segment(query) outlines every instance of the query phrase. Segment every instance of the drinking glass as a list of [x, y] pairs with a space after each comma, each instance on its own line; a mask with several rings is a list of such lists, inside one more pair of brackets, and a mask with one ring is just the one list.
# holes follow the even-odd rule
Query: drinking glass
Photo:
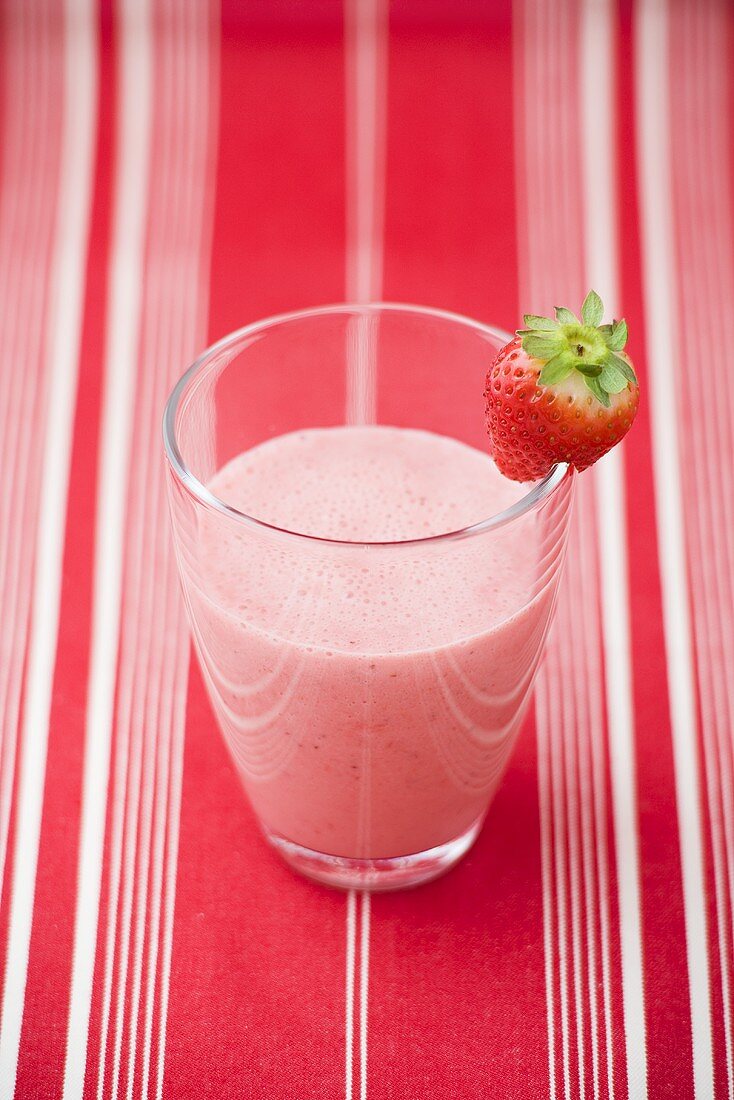
[[473, 844], [510, 757], [528, 702], [551, 617], [564, 556], [574, 473], [560, 464], [538, 483], [516, 487], [511, 505], [454, 531], [399, 541], [340, 541], [312, 531], [286, 530], [240, 511], [212, 488], [212, 478], [233, 458], [281, 435], [316, 428], [377, 424], [440, 434], [486, 452], [483, 393], [485, 372], [508, 334], [464, 317], [428, 308], [375, 303], [310, 309], [250, 324], [213, 345], [185, 373], [170, 396], [163, 418], [170, 505], [178, 565], [196, 652], [218, 724], [261, 829], [272, 847], [295, 869], [319, 881], [346, 888], [389, 889], [425, 882], [450, 868]]

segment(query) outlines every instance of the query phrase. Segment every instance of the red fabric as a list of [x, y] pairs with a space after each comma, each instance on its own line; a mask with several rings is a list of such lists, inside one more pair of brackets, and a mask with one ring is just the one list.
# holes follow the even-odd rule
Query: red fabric
[[[734, 406], [725, 379], [734, 324], [731, 8], [724, 0], [421, 2], [366, 0], [304, 4], [200, 0], [32, 0], [2, 7], [0, 119], [0, 893], [0, 1100], [109, 1097], [560, 1097], [672, 1098], [730, 1096], [734, 1087], [734, 692], [730, 670], [734, 628]], [[513, 329], [521, 312], [577, 302], [596, 281], [627, 319], [644, 393], [640, 414], [618, 464], [581, 479], [564, 592], [532, 712], [476, 847], [446, 879], [400, 896], [341, 895], [297, 879], [265, 848], [228, 759], [186, 640], [167, 530], [159, 422], [166, 391], [199, 350], [235, 327], [271, 313], [358, 296], [411, 301], [459, 311]], [[676, 429], [657, 415], [662, 386], [674, 386]], [[609, 154], [611, 188], [593, 187], [594, 158]], [[621, 565], [622, 588], [609, 585], [609, 563]], [[622, 515], [605, 511], [616, 492]]]

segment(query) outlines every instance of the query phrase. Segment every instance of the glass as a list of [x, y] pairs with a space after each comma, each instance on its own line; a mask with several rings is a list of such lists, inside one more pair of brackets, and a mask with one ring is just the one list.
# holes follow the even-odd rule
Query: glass
[[208, 349], [178, 382], [165, 409], [164, 430], [172, 524], [182, 585], [198, 658], [222, 734], [265, 837], [289, 864], [310, 877], [337, 886], [386, 890], [427, 881], [451, 867], [472, 846], [508, 762], [528, 701], [552, 614], [564, 554], [573, 484], [572, 470], [560, 465], [534, 486], [513, 486], [509, 507], [445, 534], [394, 541], [315, 538], [319, 531], [292, 531], [239, 511], [211, 486], [212, 478], [236, 456], [284, 434], [315, 428], [376, 424], [439, 433], [486, 452], [482, 389], [487, 368], [508, 334], [459, 316], [431, 309], [381, 304], [307, 310], [251, 324]]

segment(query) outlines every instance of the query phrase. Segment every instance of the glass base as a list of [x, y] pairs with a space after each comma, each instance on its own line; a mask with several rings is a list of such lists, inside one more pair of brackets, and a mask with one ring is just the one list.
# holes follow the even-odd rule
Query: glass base
[[418, 853], [391, 858], [365, 859], [329, 855], [306, 848], [284, 838], [264, 827], [264, 833], [270, 844], [292, 868], [309, 878], [332, 887], [373, 891], [387, 891], [416, 886], [439, 877], [453, 867], [471, 848], [480, 830], [483, 818], [479, 818], [459, 837], [442, 845]]

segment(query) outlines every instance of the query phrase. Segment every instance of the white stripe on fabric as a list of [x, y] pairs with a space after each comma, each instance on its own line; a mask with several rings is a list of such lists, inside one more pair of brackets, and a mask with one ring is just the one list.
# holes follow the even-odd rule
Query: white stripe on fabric
[[[53, 136], [59, 129], [57, 96], [52, 90], [58, 55], [48, 14], [38, 2], [6, 7], [3, 22], [3, 185], [0, 203], [0, 331], [3, 335], [5, 369], [0, 374], [0, 458], [0, 570], [3, 605], [13, 596], [12, 579], [6, 574], [12, 535], [18, 530], [16, 507], [23, 498], [14, 492], [23, 461], [21, 456], [26, 433], [21, 430], [31, 412], [26, 405], [38, 383], [38, 369], [44, 325], [40, 313], [44, 308], [58, 176], [57, 149]], [[3, 640], [3, 655], [9, 659], [14, 650]], [[22, 349], [29, 357], [28, 362], [17, 357]], [[8, 617], [2, 623], [3, 634], [10, 622]], [[23, 331], [32, 322], [36, 332]], [[29, 310], [39, 311], [32, 320]]]
[[[150, 169], [147, 259], [144, 275], [140, 363], [133, 438], [142, 476], [131, 475], [123, 586], [123, 614], [121, 636], [107, 938], [97, 1097], [104, 1095], [113, 977], [117, 980], [110, 1091], [114, 1100], [126, 1080], [127, 1097], [132, 1097], [137, 1078], [138, 1024], [142, 1010], [143, 1026], [140, 1083], [146, 1096], [153, 1064], [158, 1074], [157, 1090], [162, 1087], [177, 845], [181, 760], [182, 745], [189, 648], [169, 539], [159, 428], [159, 412], [176, 377], [205, 340], [208, 288], [208, 260], [211, 238], [215, 120], [209, 74], [210, 6], [174, 0], [161, 6], [155, 45], [156, 121], [163, 138], [153, 148]], [[157, 1059], [153, 1050], [153, 1019], [160, 950], [161, 956], [161, 993]], [[126, 1067], [123, 1071], [123, 1036], [128, 1036]], [[192, 263], [179, 262], [184, 254]]]
[[[553, 818], [553, 838], [557, 940], [560, 995], [561, 1043], [563, 1062], [564, 1100], [570, 1100], [571, 1094], [569, 983], [569, 930], [567, 885], [568, 865], [565, 806], [567, 794], [563, 763], [565, 738], [563, 695], [558, 688], [564, 678], [559, 654], [549, 647], [543, 671], [546, 709], [544, 715], [548, 736]], [[563, 614], [563, 604], [559, 601], [557, 612], [557, 623]]]
[[554, 925], [553, 914], [552, 812], [550, 782], [550, 748], [544, 713], [546, 702], [546, 686], [544, 678], [539, 677], [536, 689], [536, 730], [538, 758], [538, 777], [541, 845], [541, 867], [543, 902], [543, 926], [544, 972], [546, 995], [546, 1018], [548, 1037], [549, 1100], [556, 1100], [555, 1047], [555, 1024], [553, 946]]
[[[170, 731], [159, 728], [156, 701], [162, 675], [161, 634], [166, 629], [167, 557], [158, 553], [163, 506], [157, 423], [167, 386], [168, 349], [162, 334], [169, 322], [170, 302], [180, 298], [179, 284], [186, 265], [179, 264], [174, 275], [155, 259], [168, 248], [180, 225], [185, 226], [181, 202], [182, 161], [186, 152], [176, 130], [167, 117], [161, 142], [152, 144], [147, 219], [148, 231], [147, 261], [143, 272], [142, 329], [140, 343], [134, 434], [137, 470], [131, 472], [125, 543], [116, 733], [116, 754], [110, 894], [104, 1003], [98, 1075], [98, 1098], [103, 1097], [113, 972], [117, 958], [117, 993], [113, 1027], [111, 1100], [116, 1100], [121, 1083], [122, 1049], [132, 944], [134, 958], [130, 1006], [128, 1088], [132, 1088], [142, 945], [136, 950], [143, 934], [146, 908], [153, 790], [156, 779], [157, 740], [166, 741]], [[156, 37], [151, 46], [156, 87], [155, 116], [166, 116], [172, 80], [167, 52]], [[163, 35], [173, 31], [165, 17], [157, 25]], [[122, 900], [118, 926], [117, 903], [122, 888]], [[155, 311], [145, 307], [150, 301], [156, 302]], [[183, 110], [183, 92], [176, 104]], [[172, 324], [183, 325], [179, 315]], [[156, 568], [162, 556], [165, 566]]]
[[[383, 242], [385, 167], [388, 12], [385, 0], [344, 0], [345, 62], [346, 180], [346, 232], [345, 285], [347, 301], [362, 303], [379, 300], [382, 295]], [[364, 316], [351, 323], [348, 336], [346, 392], [346, 422], [358, 424], [373, 423], [377, 415], [376, 342], [377, 338], [376, 319]]]
[[[155, 819], [164, 823], [169, 780], [172, 719], [184, 721], [185, 712], [174, 707], [173, 688], [188, 668], [189, 648], [181, 649], [179, 639], [185, 630], [164, 504], [163, 466], [159, 432], [160, 408], [182, 365], [192, 359], [205, 339], [209, 271], [207, 242], [211, 236], [211, 207], [207, 197], [213, 190], [210, 154], [209, 53], [209, 6], [177, 0], [168, 11], [180, 10], [181, 33], [165, 44], [174, 52], [170, 96], [178, 113], [184, 169], [177, 174], [183, 187], [183, 215], [179, 220], [168, 207], [166, 190], [161, 186], [162, 224], [168, 216], [174, 237], [167, 250], [182, 271], [177, 284], [173, 284], [172, 302], [162, 330], [170, 345], [153, 338], [148, 369], [153, 372], [158, 357], [168, 369], [162, 376], [163, 388], [152, 410], [153, 464], [159, 455], [158, 501], [154, 511], [160, 520], [155, 558], [166, 560], [161, 586], [167, 596], [158, 637], [157, 663], [161, 670], [155, 681], [160, 690], [148, 694], [148, 725], [157, 735], [157, 761], [151, 761], [151, 773], [155, 772], [155, 803], [152, 782], [144, 806], [143, 857], [138, 875], [138, 906], [128, 1069], [128, 1100], [132, 1098], [147, 910], [140, 900], [150, 865]], [[178, 264], [181, 243], [196, 261], [192, 266]], [[150, 969], [148, 993], [152, 1012], [155, 970]], [[165, 1026], [159, 1030], [160, 1049], [165, 1049]], [[163, 830], [157, 829], [161, 862]], [[160, 886], [153, 902], [160, 908]], [[174, 730], [173, 743], [177, 748], [181, 741]], [[183, 662], [180, 678], [174, 661]], [[158, 310], [151, 310], [155, 322], [160, 319]]]
[[[609, 887], [605, 786], [607, 769], [602, 700], [602, 626], [598, 612], [600, 584], [596, 561], [596, 495], [590, 479], [577, 484], [577, 504], [572, 522], [570, 558], [583, 560], [565, 576], [556, 625], [550, 637], [537, 691], [538, 765], [544, 917], [544, 937], [550, 1090], [556, 1092], [556, 1028], [561, 1041], [564, 1096], [587, 1089], [584, 1047], [589, 1026], [591, 1043], [591, 1088], [595, 1097], [603, 1090], [614, 1096], [614, 1075], [612, 1037]], [[516, 75], [519, 241], [522, 299], [533, 311], [549, 310], [559, 297], [574, 300], [583, 294], [584, 243], [580, 213], [584, 198], [581, 174], [568, 167], [581, 158], [577, 136], [582, 127], [578, 66], [570, 70], [559, 61], [564, 49], [564, 26], [578, 26], [576, 4], [564, 3], [560, 9], [538, 0], [534, 5], [516, 4]], [[575, 1051], [569, 1041], [572, 1026], [575, 1032]], [[559, 960], [553, 955], [554, 928]]]
[[346, 79], [347, 235], [346, 273], [345, 278], [347, 300], [357, 302], [378, 301], [382, 293], [386, 104], [386, 66], [388, 13], [386, 0], [344, 0]]
[[150, 11], [147, 0], [128, 0], [121, 12], [120, 65], [117, 99], [120, 121], [117, 146], [110, 270], [108, 321], [105, 346], [105, 375], [97, 497], [90, 674], [88, 693], [77, 896], [71, 988], [63, 1100], [82, 1100], [99, 910], [106, 806], [120, 627], [123, 542], [135, 377], [140, 329], [141, 285], [150, 147], [151, 91]]
[[[734, 235], [734, 207], [728, 187], [731, 176], [731, 111], [728, 98], [728, 8], [724, 5], [709, 5], [702, 9], [687, 8], [681, 14], [687, 21], [704, 26], [690, 37], [700, 42], [694, 52], [699, 78], [691, 82], [699, 98], [697, 118], [706, 121], [696, 126], [694, 116], [690, 115], [690, 149], [700, 158], [701, 170], [698, 174], [687, 164], [688, 173], [678, 177], [689, 181], [691, 209], [687, 223], [690, 228], [691, 272], [695, 273], [697, 296], [702, 317], [710, 326], [712, 350], [726, 372], [729, 342], [734, 336], [734, 265], [729, 245]], [[731, 471], [734, 454], [734, 398], [728, 389], [712, 410], [706, 407], [705, 367], [701, 357], [696, 351], [691, 392], [700, 401], [701, 413], [693, 418], [694, 437], [703, 441], [702, 452], [706, 467], [697, 496], [708, 525], [707, 534], [700, 537], [705, 548], [697, 562], [702, 586], [710, 581], [710, 593], [703, 601], [714, 630], [701, 630], [707, 646], [699, 645], [710, 678], [715, 718], [717, 767], [720, 783], [729, 890], [728, 899], [730, 935], [734, 933], [734, 765], [731, 732], [734, 727], [734, 684], [728, 672], [727, 656], [734, 648], [734, 478]], [[691, 324], [684, 329], [691, 350], [700, 339], [698, 325]], [[712, 411], [713, 431], [709, 431], [708, 413]], [[693, 466], [697, 472], [702, 465], [700, 459]], [[719, 343], [719, 325], [723, 334], [723, 343]], [[686, 362], [691, 363], [692, 350], [688, 351]], [[701, 211], [709, 211], [702, 223]], [[712, 546], [714, 569], [710, 568]], [[706, 487], [716, 487], [713, 494]]]
[[[163, 929], [160, 951], [160, 993], [156, 1092], [157, 1100], [161, 1100], [163, 1089], [173, 933], [173, 924], [183, 768], [183, 751], [190, 642], [183, 618], [178, 631], [179, 655], [174, 664], [175, 675], [171, 690], [172, 710], [171, 718], [172, 734], [166, 800], [163, 804], [165, 815], [157, 842], [160, 857], [153, 861], [163, 885], [155, 888], [152, 926], [157, 928], [158, 912]], [[210, 0], [207, 5], [191, 3], [188, 10], [194, 18], [193, 43], [202, 63], [202, 88], [206, 83], [206, 90], [202, 97], [202, 107], [206, 105], [207, 119], [199, 125], [206, 136], [204, 147], [204, 170], [201, 177], [201, 209], [199, 215], [199, 247], [196, 283], [187, 287], [191, 297], [190, 312], [195, 320], [192, 336], [196, 342], [205, 338], [209, 308], [210, 260], [214, 221], [214, 203], [219, 124], [219, 77], [220, 17], [219, 0]], [[143, 1064], [143, 1094], [147, 1095], [147, 1080], [152, 1057], [151, 1046], [158, 945], [157, 935], [150, 940], [148, 972], [148, 996]], [[182, 614], [181, 600], [178, 613]]]
[[[576, 695], [588, 690], [588, 682], [577, 677], [568, 682], [573, 672], [572, 655], [564, 640], [569, 630], [569, 604], [579, 604], [568, 575], [558, 602], [556, 626], [549, 639], [536, 693], [539, 801], [541, 812], [541, 857], [544, 881], [544, 906], [551, 906], [551, 914], [544, 914], [544, 948], [548, 947], [548, 928], [554, 928], [558, 958], [556, 964], [552, 941], [546, 965], [546, 1004], [548, 1020], [549, 1074], [552, 1088], [557, 1088], [555, 1068], [556, 1032], [558, 1028], [561, 1052], [563, 1095], [568, 1100], [585, 1077], [581, 952], [580, 861], [577, 810], [580, 801], [576, 787], [577, 711], [584, 701]], [[560, 173], [568, 151], [573, 157], [573, 84], [558, 60], [562, 51], [562, 23], [570, 17], [566, 4], [554, 11], [542, 0], [532, 7], [516, 4], [515, 15], [522, 17], [517, 63], [521, 76], [515, 94], [522, 97], [518, 119], [522, 134], [518, 141], [518, 205], [520, 230], [521, 298], [534, 311], [552, 307], [555, 295], [574, 297], [580, 278], [569, 187]], [[576, 519], [571, 532], [572, 544], [578, 544], [579, 526]], [[544, 89], [552, 86], [558, 94], [551, 105]], [[572, 1061], [571, 1032], [575, 1018], [576, 1049]], [[554, 133], [554, 146], [547, 148], [550, 133]], [[595, 930], [587, 929], [587, 941]], [[558, 982], [558, 1006], [554, 988]]]
[[22, 740], [14, 868], [0, 1042], [0, 1099], [10, 1100], [14, 1092], [24, 1004], [44, 788], [50, 711], [58, 633], [65, 524], [82, 325], [97, 111], [98, 62], [97, 57], [96, 11], [90, 1], [67, 0], [64, 10], [64, 80], [59, 191], [56, 212], [50, 286], [47, 353], [50, 382], [36, 545], [32, 616]]
[[353, 1094], [354, 1032], [354, 1001], [355, 979], [356, 949], [356, 895], [354, 890], [349, 890], [347, 895], [346, 908], [346, 960], [345, 983], [345, 1094], [346, 1100], [352, 1100]]
[[370, 893], [363, 891], [361, 898], [360, 960], [360, 1100], [367, 1100], [368, 1066], [368, 1016], [370, 928], [371, 904]]
[[[169, 731], [159, 728], [157, 705], [162, 673], [161, 635], [167, 625], [168, 561], [157, 567], [163, 499], [157, 447], [157, 413], [165, 399], [167, 352], [160, 330], [166, 327], [169, 305], [166, 290], [175, 298], [184, 265], [180, 267], [165, 289], [160, 283], [167, 277], [155, 262], [156, 253], [166, 248], [172, 227], [183, 221], [179, 180], [182, 175], [174, 129], [168, 125], [160, 145], [152, 148], [148, 205], [148, 258], [143, 274], [143, 328], [140, 341], [135, 433], [136, 463], [145, 474], [142, 479], [131, 471], [126, 533], [126, 557], [122, 595], [123, 610], [118, 681], [127, 688], [126, 725], [118, 719], [115, 738], [130, 760], [124, 800], [124, 841], [122, 902], [119, 929], [119, 954], [110, 1100], [117, 1100], [121, 1079], [123, 1033], [128, 1031], [129, 1072], [127, 1089], [132, 1089], [140, 974], [147, 896], [153, 792], [156, 779], [157, 740], [166, 741]], [[156, 82], [155, 113], [159, 115], [165, 111], [167, 73], [156, 40], [152, 45]], [[104, 1084], [105, 1049], [100, 1051], [99, 1096]], [[117, 913], [109, 912], [110, 927], [115, 930]], [[164, 35], [169, 28], [163, 20], [158, 24]], [[125, 1019], [129, 981], [129, 1021]], [[158, 303], [153, 314], [148, 307], [149, 300]], [[168, 201], [164, 207], [160, 200], [161, 191]]]
[[[571, 570], [561, 591], [557, 613], [557, 626], [550, 638], [551, 658], [547, 664], [550, 694], [558, 703], [551, 727], [556, 746], [551, 755], [556, 817], [563, 820], [556, 827], [563, 848], [562, 855], [556, 854], [557, 882], [556, 894], [559, 900], [559, 954], [562, 971], [562, 1042], [564, 1053], [564, 1086], [568, 1097], [577, 1089], [582, 1096], [585, 1091], [584, 988], [581, 953], [581, 926], [580, 891], [581, 857], [578, 830], [579, 794], [577, 764], [579, 727], [588, 696], [590, 679], [580, 677], [570, 640], [578, 634], [579, 577]], [[554, 109], [543, 88], [537, 111], [541, 126], [540, 143], [535, 151], [542, 165], [551, 164], [545, 180], [551, 211], [558, 212], [550, 226], [533, 225], [531, 240], [544, 232], [552, 254], [559, 258], [560, 284], [572, 300], [576, 300], [581, 279], [581, 239], [576, 218], [581, 189], [568, 186], [566, 165], [577, 155], [576, 82], [560, 62], [564, 39], [562, 29], [564, 17], [572, 26], [576, 12], [565, 3], [559, 12], [546, 3], [543, 8], [546, 30], [540, 42], [547, 79], [559, 89], [555, 145], [543, 146], [553, 131]], [[577, 506], [571, 518], [572, 561], [590, 518], [583, 504], [588, 487], [582, 483], [576, 487]], [[585, 608], [581, 626], [586, 648], [598, 647], [598, 624]], [[550, 267], [541, 274], [544, 302], [559, 285]], [[575, 1019], [576, 1050], [572, 1055], [571, 1030]], [[566, 974], [570, 955], [570, 974]]]
[[[164, 871], [162, 915], [163, 931], [161, 950], [160, 1005], [158, 1037], [158, 1053], [155, 1066], [156, 1078], [156, 1100], [162, 1100], [166, 1049], [165, 1039], [168, 1011], [172, 955], [173, 925], [183, 771], [183, 756], [188, 660], [190, 648], [187, 634], [182, 631], [181, 638], [182, 652], [187, 659], [178, 665], [179, 680], [174, 686], [173, 734], [167, 812], [165, 825], [166, 831], [165, 845], [166, 859]], [[148, 1017], [152, 1021], [153, 1006], [151, 1001]], [[150, 1049], [151, 1041], [149, 1037], [146, 1041], [146, 1047]], [[144, 1064], [144, 1081], [147, 1072]], [[147, 1035], [151, 1034], [149, 1023]]]
[[[586, 917], [589, 933], [587, 939], [587, 979], [591, 1029], [592, 1081], [595, 1100], [602, 1092], [601, 1054], [603, 1049], [606, 1056], [607, 1096], [612, 1100], [614, 1095], [611, 1002], [609, 923], [609, 885], [607, 839], [606, 770], [604, 752], [604, 703], [598, 673], [599, 651], [598, 644], [592, 651], [579, 631], [571, 631], [571, 640], [577, 674], [586, 680], [589, 689], [584, 695], [586, 705], [580, 717], [584, 727], [579, 732], [580, 776]], [[578, 570], [580, 604], [585, 608], [597, 608], [599, 580], [593, 521], [581, 526], [578, 556], [573, 567]], [[597, 642], [600, 630], [597, 612], [594, 616]], [[599, 922], [599, 945], [596, 936], [597, 913]], [[601, 984], [597, 970], [598, 961], [601, 965]]]
[[[573, 966], [574, 1006], [576, 1025], [578, 1090], [581, 1096], [585, 1095], [584, 1016], [584, 1003], [585, 985], [583, 981], [581, 896], [582, 860], [580, 829], [580, 802], [578, 758], [579, 750], [578, 740], [589, 688], [583, 692], [574, 693], [563, 707], [562, 741], [558, 748], [563, 760], [568, 848], [569, 892], [571, 922], [571, 951]], [[572, 618], [577, 606], [573, 600], [569, 616], [558, 632], [559, 647], [562, 654], [562, 668], [577, 670], [574, 642], [579, 643], [579, 634], [573, 628]], [[592, 940], [587, 928], [587, 939]], [[584, 909], [583, 920], [588, 918]]]
[[[548, 187], [539, 168], [538, 143], [544, 121], [536, 116], [543, 110], [542, 88], [548, 80], [545, 44], [549, 33], [542, 0], [526, 3], [516, 2], [513, 6], [513, 25], [517, 27], [515, 50], [516, 155], [517, 159], [518, 253], [520, 272], [520, 295], [523, 302], [532, 302], [532, 310], [539, 310], [544, 288], [538, 274], [545, 269], [544, 254], [551, 245], [547, 233], [533, 234], [536, 224], [547, 226]], [[567, 983], [565, 909], [565, 871], [558, 858], [563, 859], [563, 845], [559, 848], [557, 800], [559, 796], [553, 762], [557, 754], [553, 730], [557, 724], [550, 712], [553, 695], [550, 689], [552, 650], [548, 643], [544, 662], [539, 671], [535, 695], [544, 923], [544, 946], [548, 1040], [549, 1096], [554, 1100], [560, 1083], [556, 1079], [556, 1031], [560, 1024], [563, 1094], [568, 1099], [570, 1088], [567, 1013]], [[559, 957], [558, 978], [560, 1021], [556, 1004], [554, 939], [558, 943]], [[531, 260], [529, 242], [532, 236], [535, 254]]]
[[[382, 288], [385, 186], [388, 25], [388, 0], [344, 0], [347, 242], [345, 261], [346, 299], [362, 303], [381, 299]], [[349, 337], [346, 359], [346, 419], [348, 423], [373, 423], [377, 417], [376, 328], [371, 317], [358, 317]], [[359, 1046], [360, 1100], [367, 1098], [370, 897], [364, 891], [361, 896]], [[353, 1028], [355, 971], [356, 897], [352, 890], [347, 896], [346, 1053], [346, 1098], [350, 1100], [353, 1094], [354, 1033]]]
[[[601, 576], [600, 586], [606, 679], [606, 696], [620, 921], [623, 1008], [628, 1089], [630, 1097], [643, 1098], [647, 1093], [646, 1027], [644, 1005], [638, 830], [627, 559], [626, 503], [624, 488], [624, 447], [612, 451], [596, 467], [597, 526]], [[603, 298], [608, 316], [619, 316], [619, 276], [617, 207], [615, 163], [614, 52], [617, 29], [611, 0], [584, 0], [580, 44], [580, 100], [583, 130], [583, 165], [586, 279]]]
[[[528, 229], [526, 222], [530, 194], [534, 195], [537, 202], [542, 203], [542, 192], [533, 173], [534, 160], [526, 155], [532, 132], [531, 99], [534, 93], [530, 86], [531, 79], [540, 80], [531, 52], [530, 38], [537, 29], [537, 5], [516, 1], [513, 5], [513, 96], [516, 107], [515, 126], [516, 179], [518, 220], [518, 257], [521, 286], [526, 293], [532, 289], [534, 267], [529, 260], [527, 243]], [[538, 760], [538, 784], [543, 912], [543, 940], [548, 1056], [549, 1098], [555, 1100], [557, 1094], [556, 1073], [556, 1038], [554, 978], [554, 941], [555, 931], [553, 847], [553, 814], [550, 763], [551, 746], [547, 726], [547, 683], [541, 666], [535, 688], [536, 731]]]
[[[687, 498], [694, 631], [700, 679], [701, 726], [711, 841], [728, 1097], [734, 1096], [730, 949], [731, 945], [732, 891], [734, 885], [731, 732], [734, 727], [734, 707], [726, 657], [734, 644], [734, 607], [731, 564], [734, 527], [730, 515], [734, 496], [731, 474], [732, 453], [731, 414], [725, 395], [711, 405], [706, 396], [707, 370], [727, 370], [728, 347], [724, 332], [731, 331], [734, 270], [729, 249], [732, 233], [732, 213], [728, 191], [727, 30], [727, 7], [712, 5], [684, 7], [671, 14], [672, 64], [684, 51], [673, 114], [681, 119], [674, 136], [674, 197], [679, 230], [680, 260], [679, 300], [688, 306], [680, 321], [684, 372], [681, 398], [690, 418], [689, 448], [683, 468], [688, 475]], [[701, 342], [710, 341], [710, 365], [701, 363]]]
[[21, 693], [29, 630], [33, 576], [33, 554], [28, 552], [36, 537], [41, 458], [37, 444], [47, 372], [43, 371], [43, 338], [46, 327], [46, 299], [59, 169], [51, 150], [43, 147], [50, 127], [60, 129], [50, 116], [59, 98], [51, 92], [53, 47], [49, 48], [51, 32], [37, 6], [29, 4], [7, 13], [3, 34], [3, 145], [0, 188], [0, 325], [4, 365], [0, 373], [0, 707], [0, 885], [4, 879], [16, 767]]
[[669, 32], [667, 7], [663, 0], [640, 0], [634, 15], [634, 61], [636, 84], [638, 183], [641, 217], [642, 259], [650, 385], [657, 398], [650, 404], [663, 608], [682, 871], [692, 1038], [695, 1100], [708, 1100], [714, 1092], [708, 940], [694, 685], [679, 447], [675, 391], [671, 383], [671, 370], [677, 359], [672, 326], [676, 308], [671, 193]]

